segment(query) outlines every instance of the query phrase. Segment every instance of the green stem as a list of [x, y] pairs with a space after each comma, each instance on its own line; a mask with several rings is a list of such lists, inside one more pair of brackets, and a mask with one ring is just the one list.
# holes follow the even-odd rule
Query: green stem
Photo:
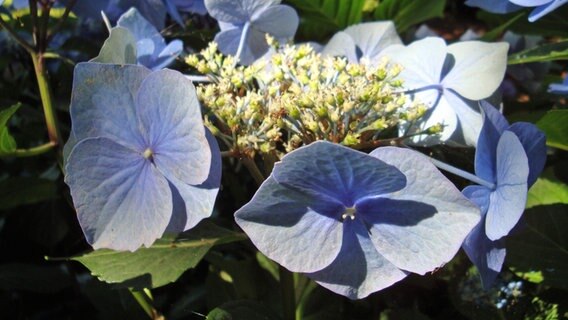
[[294, 281], [293, 274], [282, 266], [279, 266], [279, 274], [281, 291], [283, 312], [283, 320], [296, 320], [296, 313], [294, 285]]
[[250, 158], [244, 156], [241, 160], [242, 162], [249, 171], [256, 182], [259, 186], [263, 183], [265, 179], [262, 173], [259, 169], [254, 160]]
[[60, 147], [63, 145], [53, 103], [53, 99], [48, 80], [47, 73], [42, 55], [37, 53], [30, 53], [33, 63], [36, 75], [39, 90], [43, 108], [47, 129], [50, 142]]
[[49, 142], [38, 146], [26, 149], [16, 149], [16, 150], [12, 152], [7, 154], [3, 154], [2, 157], [30, 157], [42, 154], [47, 152], [53, 149], [56, 145], [51, 142]]
[[135, 299], [145, 312], [150, 318], [151, 319], [165, 319], [159, 313], [152, 305], [147, 294], [146, 295], [144, 291], [138, 291], [132, 288], [129, 289], [129, 290]]

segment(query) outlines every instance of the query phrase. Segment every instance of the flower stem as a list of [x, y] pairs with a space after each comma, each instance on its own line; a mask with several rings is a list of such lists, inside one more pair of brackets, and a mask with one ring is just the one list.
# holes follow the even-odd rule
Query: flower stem
[[265, 179], [262, 173], [256, 164], [254, 160], [248, 157], [243, 157], [241, 160], [242, 162], [249, 171], [256, 182], [259, 186], [263, 183]]
[[31, 56], [35, 71], [42, 104], [47, 128], [49, 138], [50, 142], [60, 147], [62, 146], [62, 141], [53, 103], [53, 97], [49, 85], [44, 60], [41, 54], [32, 52], [29, 54]]
[[248, 37], [248, 32], [250, 27], [250, 23], [248, 22], [244, 25], [243, 29], [239, 43], [237, 51], [235, 55], [235, 62], [236, 64], [240, 60], [245, 43]]
[[493, 190], [496, 187], [494, 183], [489, 182], [463, 170], [445, 163], [436, 159], [430, 158], [431, 162], [438, 168], [446, 171], [478, 184], [489, 188]]
[[38, 146], [26, 149], [17, 149], [12, 152], [1, 156], [4, 157], [11, 157], [9, 156], [18, 157], [30, 157], [42, 154], [47, 152], [53, 149], [56, 145], [51, 142], [49, 142]]
[[295, 295], [294, 282], [294, 278], [292, 273], [283, 267], [279, 265], [279, 273], [281, 292], [282, 300], [283, 316], [283, 320], [296, 320]]
[[154, 320], [160, 319], [164, 319], [164, 317], [154, 308], [149, 300], [151, 298], [143, 291], [139, 291], [132, 288], [129, 288], [129, 290], [135, 299], [149, 317]]

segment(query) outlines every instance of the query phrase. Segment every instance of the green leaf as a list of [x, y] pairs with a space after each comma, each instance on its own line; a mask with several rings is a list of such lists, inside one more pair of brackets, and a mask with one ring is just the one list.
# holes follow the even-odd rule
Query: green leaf
[[119, 283], [123, 285], [138, 288], [150, 287], [155, 288], [176, 281], [182, 273], [191, 268], [195, 267], [208, 251], [215, 245], [247, 239], [244, 234], [236, 233], [219, 227], [208, 221], [203, 221], [193, 229], [183, 233], [178, 238], [171, 238], [165, 237], [158, 240], [149, 248], [141, 248], [134, 252], [122, 252], [105, 249], [91, 252], [81, 256], [70, 258], [74, 260], [79, 261], [89, 269], [93, 275], [108, 283]]
[[0, 156], [13, 152], [18, 147], [14, 139], [10, 134], [7, 126], [9, 120], [13, 115], [21, 106], [21, 104], [17, 104], [12, 106], [6, 109], [0, 111]]
[[568, 150], [568, 125], [566, 125], [568, 122], [568, 110], [551, 110], [541, 119], [537, 123], [538, 127], [545, 132], [547, 139], [547, 145], [553, 147], [565, 150]]
[[399, 33], [402, 33], [410, 27], [414, 25], [435, 17], [443, 17], [446, 0], [386, 0], [380, 1], [379, 5], [376, 9], [374, 15], [375, 19], [380, 20], [393, 20]]
[[521, 12], [505, 22], [484, 34], [480, 39], [480, 40], [485, 41], [495, 41], [500, 38], [503, 34], [505, 32], [513, 25], [518, 22], [521, 18], [526, 18], [526, 14], [525, 12]]
[[23, 205], [27, 205], [41, 202], [57, 198], [58, 197], [56, 183], [50, 180], [28, 177], [17, 177], [15, 178], [10, 178], [0, 181], [0, 210], [8, 210]]
[[342, 0], [288, 0], [287, 2], [297, 9], [301, 18], [302, 18], [299, 29], [299, 33], [306, 39], [314, 40], [321, 39], [329, 34], [336, 32], [354, 24], [361, 22], [363, 10], [366, 0], [352, 0], [348, 1]]
[[539, 178], [529, 191], [527, 201], [526, 208], [531, 208], [540, 205], [546, 205], [563, 203], [568, 205], [568, 186], [557, 179], [549, 173], [545, 173], [542, 177]]
[[509, 56], [508, 61], [509, 65], [519, 64], [535, 62], [542, 62], [560, 60], [568, 60], [568, 40], [564, 40], [554, 43], [546, 44], [525, 50], [514, 54]]
[[550, 205], [546, 206], [539, 206], [526, 211], [524, 216], [526, 225], [523, 231], [507, 239], [507, 261], [509, 266], [513, 267], [516, 273], [540, 272], [542, 276], [542, 283], [549, 286], [564, 289], [568, 289], [568, 236], [566, 233], [565, 228], [568, 223], [568, 205]]
[[116, 27], [111, 29], [109, 37], [105, 41], [98, 56], [93, 59], [92, 62], [115, 64], [136, 64], [137, 59], [136, 56], [136, 41], [132, 33], [127, 29], [120, 27]]

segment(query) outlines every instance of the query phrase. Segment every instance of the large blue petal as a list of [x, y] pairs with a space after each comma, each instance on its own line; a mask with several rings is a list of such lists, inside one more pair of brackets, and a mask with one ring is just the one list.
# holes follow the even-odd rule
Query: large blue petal
[[374, 150], [370, 155], [396, 167], [406, 176], [408, 183], [402, 190], [357, 204], [356, 208], [370, 229], [370, 237], [378, 252], [400, 269], [420, 274], [424, 274], [440, 267], [452, 259], [459, 249], [465, 238], [480, 219], [479, 209], [461, 194], [451, 182], [440, 173], [426, 156], [411, 150], [392, 147], [385, 147]]
[[527, 197], [527, 182], [529, 171], [528, 159], [521, 143], [515, 134], [510, 131], [505, 131], [500, 138], [497, 148], [497, 178], [497, 189], [491, 193], [485, 228], [489, 239], [495, 241], [507, 235], [516, 224], [520, 218], [524, 210]]
[[529, 7], [534, 7], [539, 6], [553, 2], [555, 2], [552, 0], [508, 0], [512, 3], [520, 6]]
[[503, 239], [492, 241], [488, 239], [485, 233], [485, 224], [483, 219], [470, 233], [465, 240], [462, 246], [468, 257], [477, 268], [480, 274], [484, 288], [489, 289], [494, 282], [501, 269], [505, 259], [506, 253], [505, 244]]
[[178, 180], [186, 184], [196, 185], [202, 183], [208, 178], [211, 161], [211, 152], [206, 138], [199, 105], [193, 84], [180, 73], [172, 70], [164, 69], [150, 74], [142, 83], [136, 98], [137, 114], [148, 147], [153, 153], [153, 160], [160, 171], [173, 183]]
[[511, 125], [507, 130], [514, 132], [522, 144], [528, 159], [529, 167], [529, 174], [527, 183], [529, 188], [534, 184], [545, 166], [546, 160], [546, 153], [547, 149], [546, 144], [546, 135], [534, 125], [530, 123], [522, 122], [518, 122]]
[[133, 7], [137, 8], [138, 10], [144, 17], [147, 20], [159, 30], [163, 29], [165, 25], [166, 15], [166, 9], [164, 3], [160, 0], [113, 0], [118, 3], [112, 6], [116, 7], [115, 10], [109, 11], [109, 17], [117, 19], [124, 12]]
[[488, 97], [497, 90], [504, 77], [507, 64], [507, 54], [509, 46], [507, 42], [493, 43], [488, 43], [477, 41], [466, 41], [455, 43], [447, 47], [447, 51], [453, 58], [455, 63], [448, 73], [444, 78], [442, 82], [445, 88], [451, 88], [459, 94], [464, 97], [471, 100], [480, 100]]
[[206, 135], [212, 155], [211, 164], [208, 171], [209, 175], [203, 183], [195, 186], [186, 184], [178, 181], [174, 184], [177, 192], [174, 198], [174, 210], [173, 215], [167, 230], [171, 232], [180, 232], [191, 229], [203, 219], [211, 216], [219, 189], [221, 180], [222, 164], [221, 154], [217, 142], [215, 138], [207, 128]]
[[379, 54], [386, 48], [391, 45], [400, 45], [402, 42], [396, 31], [393, 21], [380, 21], [378, 22], [369, 22], [351, 26], [345, 29], [345, 33], [349, 34], [352, 38], [356, 46], [360, 49], [362, 56], [361, 58], [365, 58], [372, 62], [377, 62]]
[[497, 146], [500, 136], [509, 125], [503, 115], [494, 107], [485, 101], [481, 101], [480, 106], [484, 119], [482, 128], [477, 142], [475, 158], [475, 171], [477, 176], [489, 182], [494, 183], [496, 180], [496, 154]]
[[296, 272], [312, 272], [320, 270], [330, 264], [336, 257], [341, 247], [343, 226], [338, 218], [344, 209], [341, 204], [330, 199], [324, 199], [291, 189], [278, 183], [274, 178], [269, 177], [261, 186], [250, 202], [244, 206], [235, 213], [235, 219], [237, 223], [245, 232], [257, 248], [270, 258], [290, 270]]
[[406, 277], [407, 273], [399, 269], [391, 263], [376, 250], [371, 241], [367, 230], [359, 219], [352, 220], [348, 219], [344, 223], [343, 239], [341, 249], [335, 260], [328, 266], [320, 271], [312, 273], [308, 273], [307, 276], [318, 282], [321, 285], [336, 293], [343, 295], [351, 299], [360, 299], [364, 298], [370, 294], [390, 286]]
[[490, 195], [492, 190], [484, 186], [472, 185], [465, 188], [461, 191], [466, 197], [477, 205], [480, 209], [482, 215], [485, 216], [489, 206]]
[[141, 83], [151, 71], [146, 68], [132, 65], [114, 65], [94, 63], [79, 63], [74, 70], [73, 87], [70, 110], [71, 119], [73, 126], [72, 130], [77, 141], [90, 137], [108, 137], [115, 141], [125, 145], [142, 148], [143, 144], [138, 126], [138, 121], [136, 117], [135, 98]]
[[80, 224], [88, 242], [96, 249], [103, 248], [134, 251], [142, 245], [149, 246], [163, 234], [172, 214], [172, 195], [167, 181], [151, 162], [143, 158], [140, 153], [105, 138], [88, 138], [78, 143], [69, 156], [66, 169], [67, 173], [65, 180], [69, 186]]
[[324, 141], [318, 141], [294, 151], [283, 157], [282, 161], [276, 164], [272, 174], [275, 180], [280, 183], [305, 193], [323, 195], [340, 202], [346, 207], [351, 207], [362, 198], [375, 196], [400, 190], [406, 185], [406, 178], [398, 169], [366, 154], [339, 145]]

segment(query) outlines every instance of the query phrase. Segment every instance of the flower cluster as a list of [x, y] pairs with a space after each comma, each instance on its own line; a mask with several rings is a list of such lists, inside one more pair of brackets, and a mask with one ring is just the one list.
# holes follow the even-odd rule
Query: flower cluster
[[[203, 103], [215, 116], [216, 126], [233, 144], [241, 153], [252, 153], [256, 151], [267, 153], [278, 149], [283, 145], [287, 152], [314, 141], [325, 140], [349, 146], [372, 146], [374, 140], [385, 135], [402, 123], [413, 123], [425, 113], [425, 107], [418, 103], [410, 103], [405, 95], [399, 92], [402, 84], [397, 77], [401, 69], [399, 65], [389, 63], [385, 58], [375, 66], [349, 62], [339, 57], [325, 57], [315, 52], [311, 45], [287, 46], [247, 67], [234, 67], [234, 58], [217, 53], [214, 42], [198, 56], [193, 54], [186, 59], [187, 63], [214, 80], [212, 84], [205, 84], [198, 87], [198, 96]], [[424, 130], [434, 134], [439, 128], [435, 127]]]

